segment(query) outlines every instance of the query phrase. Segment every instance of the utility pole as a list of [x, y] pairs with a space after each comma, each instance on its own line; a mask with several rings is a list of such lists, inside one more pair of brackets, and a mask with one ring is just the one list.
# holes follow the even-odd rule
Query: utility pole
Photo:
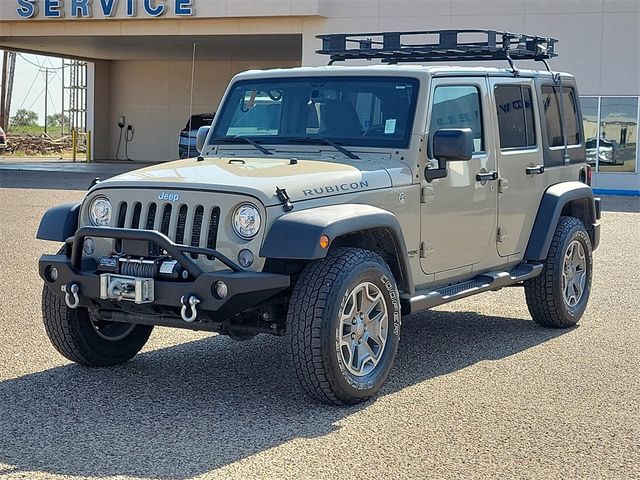
[[16, 52], [9, 52], [9, 63], [8, 70], [9, 68], [7, 83], [7, 90], [6, 95], [5, 108], [6, 126], [8, 126], [11, 111], [12, 97], [14, 82], [15, 71], [16, 63], [16, 59], [17, 55]]
[[7, 74], [8, 52], [5, 50], [3, 54], [2, 77], [2, 83], [0, 91], [0, 125], [4, 130], [7, 126], [6, 111], [6, 97], [7, 87], [6, 83], [7, 78]]
[[61, 61], [61, 83], [62, 88], [61, 103], [62, 103], [61, 110], [62, 113], [61, 118], [61, 137], [64, 137], [65, 133], [65, 95], [66, 91], [65, 84], [65, 62], [64, 57]]
[[48, 133], [48, 86], [49, 74], [49, 70], [50, 69], [46, 68], [44, 69], [45, 75], [45, 93], [44, 98], [45, 96], [44, 115], [44, 134]]

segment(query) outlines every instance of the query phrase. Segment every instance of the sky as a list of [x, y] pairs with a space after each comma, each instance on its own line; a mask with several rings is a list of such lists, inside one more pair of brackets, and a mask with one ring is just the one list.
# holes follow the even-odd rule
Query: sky
[[11, 117], [20, 107], [35, 111], [38, 115], [38, 124], [44, 125], [45, 98], [44, 94], [45, 86], [45, 68], [49, 67], [49, 88], [48, 105], [49, 115], [61, 112], [62, 104], [62, 74], [61, 70], [62, 62], [60, 58], [49, 57], [18, 53], [16, 63], [13, 96], [11, 107]]

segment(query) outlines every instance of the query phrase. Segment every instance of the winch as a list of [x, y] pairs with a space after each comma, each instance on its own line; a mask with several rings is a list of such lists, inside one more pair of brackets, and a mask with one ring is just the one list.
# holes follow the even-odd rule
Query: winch
[[104, 300], [130, 301], [139, 304], [152, 303], [155, 299], [154, 280], [150, 278], [133, 277], [115, 274], [103, 273], [100, 277], [100, 298]]
[[188, 272], [175, 260], [168, 256], [164, 256], [151, 258], [139, 257], [134, 257], [118, 254], [103, 257], [99, 260], [97, 270], [102, 273], [118, 274], [132, 277], [145, 278], [150, 278], [158, 280], [173, 281], [187, 280], [189, 276]]

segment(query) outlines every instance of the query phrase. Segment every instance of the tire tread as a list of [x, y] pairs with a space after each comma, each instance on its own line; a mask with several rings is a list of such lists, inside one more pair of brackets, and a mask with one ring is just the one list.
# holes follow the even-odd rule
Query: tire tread
[[49, 286], [45, 284], [42, 294], [42, 303], [43, 321], [46, 333], [55, 349], [63, 356], [71, 361], [87, 367], [108, 367], [122, 364], [134, 357], [145, 344], [149, 337], [153, 327], [144, 325], [137, 325], [127, 337], [116, 342], [108, 342], [100, 339], [89, 324], [90, 320], [88, 312], [84, 309], [71, 310], [64, 303], [61, 298], [56, 295]]
[[[558, 328], [568, 328], [575, 324], [565, 321], [563, 313], [564, 305], [559, 303], [555, 291], [556, 286], [555, 277], [559, 262], [557, 257], [563, 255], [562, 247], [567, 237], [571, 235], [572, 231], [578, 228], [584, 231], [587, 239], [586, 231], [582, 222], [574, 217], [562, 216], [559, 221], [552, 240], [542, 274], [524, 283], [526, 300], [529, 311], [534, 321], [543, 327]], [[591, 247], [589, 242], [587, 255], [591, 256]]]
[[304, 391], [312, 398], [320, 402], [336, 405], [352, 404], [357, 402], [346, 401], [337, 396], [328, 373], [324, 365], [322, 353], [324, 311], [331, 308], [330, 297], [331, 285], [342, 277], [348, 275], [353, 267], [363, 262], [371, 261], [385, 266], [383, 259], [377, 254], [371, 251], [355, 248], [338, 248], [331, 251], [325, 259], [309, 263], [304, 269], [297, 282], [290, 300], [286, 323], [288, 354]]

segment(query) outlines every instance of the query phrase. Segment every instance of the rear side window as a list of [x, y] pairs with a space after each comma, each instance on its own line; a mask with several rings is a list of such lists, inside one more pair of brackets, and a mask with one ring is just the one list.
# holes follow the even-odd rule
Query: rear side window
[[530, 87], [518, 85], [501, 85], [496, 87], [494, 91], [497, 109], [497, 114], [501, 149], [516, 148], [524, 148], [535, 147], [536, 143], [532, 94]]
[[[564, 145], [562, 134], [560, 114], [560, 88], [556, 86], [543, 85], [541, 89], [548, 137], [550, 147], [556, 147]], [[564, 96], [563, 101], [564, 113], [566, 118], [565, 123], [565, 130], [567, 138], [567, 145], [576, 145], [580, 144], [580, 126], [577, 111], [576, 96], [573, 88], [567, 87], [563, 87]]]
[[577, 111], [577, 99], [573, 88], [563, 88], [564, 92], [564, 107], [566, 118], [565, 127], [565, 131], [567, 138], [567, 145], [578, 145], [581, 143], [580, 132], [580, 120]]
[[451, 128], [470, 128], [474, 136], [474, 154], [485, 150], [484, 144], [480, 95], [478, 88], [474, 86], [437, 86], [434, 93], [430, 131], [430, 140], [437, 130]]

